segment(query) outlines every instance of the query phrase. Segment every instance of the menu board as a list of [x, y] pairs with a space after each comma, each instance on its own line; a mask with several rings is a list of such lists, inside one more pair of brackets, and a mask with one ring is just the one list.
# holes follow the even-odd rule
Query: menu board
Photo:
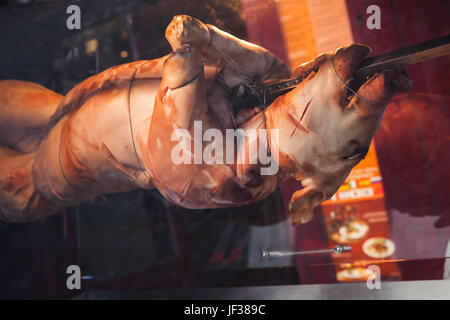
[[[348, 245], [352, 246], [352, 251], [341, 254], [333, 254], [332, 258], [335, 265], [337, 280], [341, 282], [356, 281], [363, 281], [369, 278], [371, 272], [367, 267], [394, 259], [396, 247], [390, 236], [389, 219], [384, 202], [384, 191], [375, 150], [373, 142], [366, 157], [355, 167], [345, 182], [331, 199], [323, 203], [322, 208], [329, 245], [333, 247], [337, 244]], [[380, 267], [381, 278], [399, 279], [401, 275], [396, 263], [384, 263]]]

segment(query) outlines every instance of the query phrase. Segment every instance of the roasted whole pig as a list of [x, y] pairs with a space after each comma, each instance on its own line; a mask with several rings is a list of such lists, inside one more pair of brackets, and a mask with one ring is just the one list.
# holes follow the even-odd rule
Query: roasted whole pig
[[[188, 208], [214, 208], [244, 205], [262, 199], [274, 191], [285, 180], [293, 176], [305, 187], [293, 194], [289, 207], [294, 224], [305, 223], [312, 219], [314, 207], [334, 194], [353, 168], [364, 156], [379, 125], [386, 106], [396, 92], [409, 89], [409, 78], [400, 70], [387, 70], [374, 75], [363, 84], [356, 95], [349, 95], [346, 83], [351, 79], [353, 70], [370, 51], [366, 46], [354, 44], [331, 53], [326, 53], [292, 71], [266, 49], [242, 40], [188, 16], [175, 16], [167, 28], [166, 37], [172, 48], [172, 53], [159, 59], [135, 62], [113, 67], [83, 81], [64, 96], [33, 83], [11, 80], [0, 81], [0, 216], [4, 221], [25, 222], [43, 218], [64, 208], [104, 194], [127, 191], [139, 188], [150, 189], [156, 187], [166, 199], [177, 205]], [[242, 85], [251, 89], [257, 83], [303, 75], [305, 80], [294, 90], [280, 97], [265, 109], [257, 108], [234, 114], [228, 95], [229, 89]], [[237, 130], [258, 132], [234, 143]], [[228, 140], [230, 131], [235, 135]]]

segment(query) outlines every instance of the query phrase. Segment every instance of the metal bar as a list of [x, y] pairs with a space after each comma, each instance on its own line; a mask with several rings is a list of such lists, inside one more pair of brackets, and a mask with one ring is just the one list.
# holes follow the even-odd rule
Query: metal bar
[[369, 290], [366, 281], [361, 282], [326, 284], [300, 285], [262, 286], [222, 288], [200, 288], [153, 290], [119, 291], [88, 291], [74, 298], [78, 300], [93, 300], [98, 299], [102, 300], [147, 299], [153, 299], [157, 300], [168, 299], [194, 300], [198, 299], [215, 300], [223, 299], [228, 300], [306, 300], [327, 299], [346, 300], [350, 299], [381, 300], [403, 300], [407, 299], [446, 300], [450, 299], [450, 280], [427, 280], [425, 281], [381, 281], [381, 290]]
[[436, 58], [450, 54], [450, 34], [442, 37], [392, 51], [387, 53], [364, 59], [358, 67], [355, 74], [372, 73], [391, 66], [399, 66], [417, 63]]
[[348, 252], [351, 251], [352, 247], [350, 246], [337, 245], [333, 248], [323, 249], [303, 251], [272, 251], [265, 249], [261, 250], [260, 255], [261, 253], [261, 257], [266, 258], [273, 258], [293, 256], [319, 254], [331, 253], [340, 254], [344, 252]]

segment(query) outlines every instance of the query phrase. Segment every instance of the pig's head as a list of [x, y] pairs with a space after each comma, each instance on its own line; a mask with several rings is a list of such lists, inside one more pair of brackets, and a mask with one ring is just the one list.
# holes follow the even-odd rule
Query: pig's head
[[370, 49], [364, 46], [355, 44], [348, 47], [339, 49], [335, 54], [326, 53], [309, 62], [298, 67], [294, 72], [294, 76], [304, 76], [305, 80], [294, 90], [277, 99], [266, 111], [268, 130], [279, 129], [279, 145], [272, 142], [271, 149], [278, 148], [280, 168], [302, 182], [304, 188], [294, 193], [291, 199], [289, 208], [294, 224], [306, 223], [312, 219], [314, 207], [332, 196], [344, 181], [354, 166], [366, 155], [373, 137], [380, 124], [385, 108], [396, 92], [410, 90], [410, 81], [404, 71], [399, 69], [391, 69], [375, 74], [362, 84], [355, 95], [348, 88], [353, 73], [356, 67], [369, 53]]

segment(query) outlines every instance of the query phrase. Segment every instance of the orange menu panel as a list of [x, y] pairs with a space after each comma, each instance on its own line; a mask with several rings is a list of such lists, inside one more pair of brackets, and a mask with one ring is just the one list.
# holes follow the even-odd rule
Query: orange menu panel
[[[372, 274], [367, 270], [368, 266], [387, 261], [392, 260], [395, 255], [396, 247], [390, 236], [389, 219], [384, 202], [384, 191], [373, 142], [366, 157], [355, 167], [345, 182], [331, 199], [321, 204], [330, 248], [338, 244], [352, 246], [352, 251], [338, 255], [334, 254], [332, 258], [335, 265], [337, 280], [341, 282], [358, 281], [365, 281]], [[380, 266], [381, 278], [399, 279], [401, 275], [396, 263], [387, 263]]]
[[355, 166], [348, 178], [331, 199], [322, 204], [331, 204], [364, 200], [373, 199], [379, 199], [384, 198], [384, 193], [381, 176], [378, 165], [374, 144], [372, 143], [366, 156], [357, 166]]

